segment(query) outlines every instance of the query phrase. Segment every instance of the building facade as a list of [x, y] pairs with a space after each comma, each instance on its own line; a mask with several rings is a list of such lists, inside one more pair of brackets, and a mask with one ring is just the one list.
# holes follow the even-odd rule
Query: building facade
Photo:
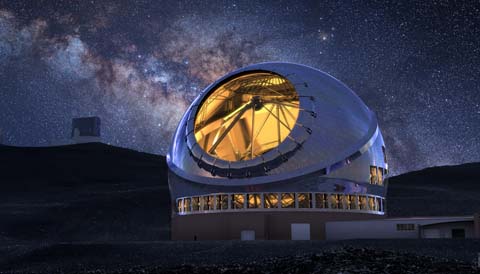
[[411, 239], [426, 238], [452, 238], [456, 239], [475, 238], [480, 238], [480, 233], [475, 227], [479, 226], [479, 215], [473, 216], [446, 216], [424, 217], [389, 218], [381, 220], [349, 221], [334, 221], [326, 223], [326, 239], [331, 240], [362, 239], [394, 239], [407, 238]]
[[384, 178], [388, 171], [388, 167], [384, 142], [375, 115], [354, 92], [332, 76], [310, 67], [288, 63], [262, 63], [243, 68], [226, 75], [210, 85], [198, 96], [187, 110], [177, 129], [167, 157], [169, 168], [169, 184], [172, 201], [172, 240], [255, 239], [325, 239], [325, 223], [329, 221], [380, 219], [385, 217], [386, 207]]
[[72, 123], [71, 138], [74, 143], [82, 143], [97, 142], [101, 142], [101, 134], [100, 129], [101, 125], [101, 121], [99, 117], [82, 117], [80, 118], [73, 118]]

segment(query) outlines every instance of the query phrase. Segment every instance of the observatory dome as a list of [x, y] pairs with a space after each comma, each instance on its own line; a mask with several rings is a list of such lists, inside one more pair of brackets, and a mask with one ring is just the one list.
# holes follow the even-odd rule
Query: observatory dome
[[[290, 63], [260, 63], [231, 72], [210, 85], [198, 96], [187, 110], [176, 131], [167, 159], [170, 169], [179, 176], [192, 181], [208, 184], [233, 185], [258, 184], [280, 181], [317, 172], [326, 175], [343, 166], [351, 163], [365, 152], [378, 140], [383, 148], [383, 141], [378, 129], [376, 117], [355, 93], [338, 80], [324, 72], [307, 66]], [[367, 171], [363, 176], [366, 180], [369, 175]]]

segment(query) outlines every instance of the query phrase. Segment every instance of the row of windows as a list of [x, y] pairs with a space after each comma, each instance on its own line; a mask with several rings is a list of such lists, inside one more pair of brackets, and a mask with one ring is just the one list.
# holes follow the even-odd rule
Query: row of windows
[[276, 208], [292, 209], [296, 208], [305, 209], [311, 208], [324, 209], [330, 209], [363, 210], [384, 212], [384, 199], [380, 197], [368, 195], [359, 195], [328, 193], [249, 193], [227, 194], [220, 194], [190, 197], [186, 197], [177, 199], [177, 209], [179, 213], [184, 214], [192, 212], [207, 211], [213, 211], [249, 209], [278, 209]]
[[372, 184], [379, 185], [383, 185], [384, 175], [386, 175], [388, 170], [380, 167], [374, 166], [370, 166], [370, 183]]
[[415, 224], [407, 223], [409, 224], [396, 224], [396, 227], [397, 231], [411, 231], [415, 230]]

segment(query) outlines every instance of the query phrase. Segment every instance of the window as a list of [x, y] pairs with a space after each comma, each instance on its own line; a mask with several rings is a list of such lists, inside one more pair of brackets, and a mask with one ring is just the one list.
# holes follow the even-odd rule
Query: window
[[261, 202], [260, 195], [258, 194], [247, 194], [248, 205], [247, 203], [248, 208], [260, 208]]
[[369, 209], [373, 211], [378, 211], [379, 209], [378, 199], [377, 199], [374, 197], [368, 197]]
[[358, 198], [354, 195], [346, 195], [347, 201], [346, 199], [347, 203], [347, 209], [358, 209], [358, 203], [356, 199]]
[[202, 197], [203, 203], [203, 210], [207, 211], [208, 210], [213, 210], [214, 208], [214, 196], [204, 196]]
[[192, 200], [192, 211], [199, 211], [200, 209], [200, 202], [199, 197], [193, 197]]
[[216, 209], [219, 210], [224, 210], [228, 209], [228, 195], [217, 195], [216, 198], [217, 200], [216, 205]]
[[331, 197], [331, 208], [336, 209], [343, 209], [343, 203], [342, 198], [343, 200], [343, 195], [341, 194], [333, 194], [329, 197]]
[[415, 230], [415, 224], [410, 224], [412, 223], [406, 224], [399, 223], [401, 224], [396, 224], [396, 227], [397, 231], [411, 231]]
[[177, 202], [177, 208], [178, 212], [182, 212], [182, 208], [183, 210], [182, 205], [182, 199], [178, 199]]
[[276, 193], [267, 193], [269, 194], [264, 194], [264, 208], [278, 208], [278, 194]]
[[376, 184], [378, 183], [377, 168], [376, 166], [370, 166], [370, 183], [372, 184]]
[[298, 196], [298, 207], [301, 208], [312, 208], [311, 201], [311, 194], [309, 193], [299, 193]]
[[243, 209], [244, 207], [244, 205], [245, 199], [243, 194], [233, 194], [232, 197], [232, 209]]
[[330, 194], [324, 193], [319, 193], [303, 192], [301, 193], [245, 193], [223, 194], [216, 194], [201, 196], [188, 197], [178, 198], [175, 205], [179, 214], [183, 214], [192, 212], [201, 212], [217, 210], [260, 209], [262, 208], [267, 209], [284, 208], [291, 209], [298, 208], [337, 209], [360, 210], [367, 210], [381, 212], [385, 212], [386, 202], [384, 198], [370, 195], [334, 193]]
[[380, 168], [379, 166], [377, 174], [378, 180], [378, 182], [376, 182], [380, 185], [383, 185], [383, 168]]
[[184, 205], [184, 210], [182, 211], [186, 212], [190, 212], [191, 210], [191, 198], [185, 198], [184, 200], [183, 207]]
[[281, 198], [281, 204], [282, 208], [295, 208], [295, 197], [294, 193], [282, 193]]
[[367, 197], [362, 195], [358, 197], [359, 201], [359, 209], [363, 210], [367, 210]]
[[316, 192], [315, 197], [316, 208], [328, 208], [328, 195], [326, 194], [321, 193], [317, 193]]

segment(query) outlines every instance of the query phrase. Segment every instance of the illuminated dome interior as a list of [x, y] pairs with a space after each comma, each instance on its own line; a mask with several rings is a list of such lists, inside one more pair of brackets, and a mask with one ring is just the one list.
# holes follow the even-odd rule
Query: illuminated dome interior
[[202, 149], [212, 156], [221, 160], [232, 161], [250, 160], [278, 146], [284, 139], [288, 137], [297, 120], [300, 108], [299, 97], [293, 85], [285, 78], [273, 73], [263, 72], [254, 72], [235, 77], [215, 88], [202, 103], [196, 115], [195, 120], [194, 132], [196, 140]]

